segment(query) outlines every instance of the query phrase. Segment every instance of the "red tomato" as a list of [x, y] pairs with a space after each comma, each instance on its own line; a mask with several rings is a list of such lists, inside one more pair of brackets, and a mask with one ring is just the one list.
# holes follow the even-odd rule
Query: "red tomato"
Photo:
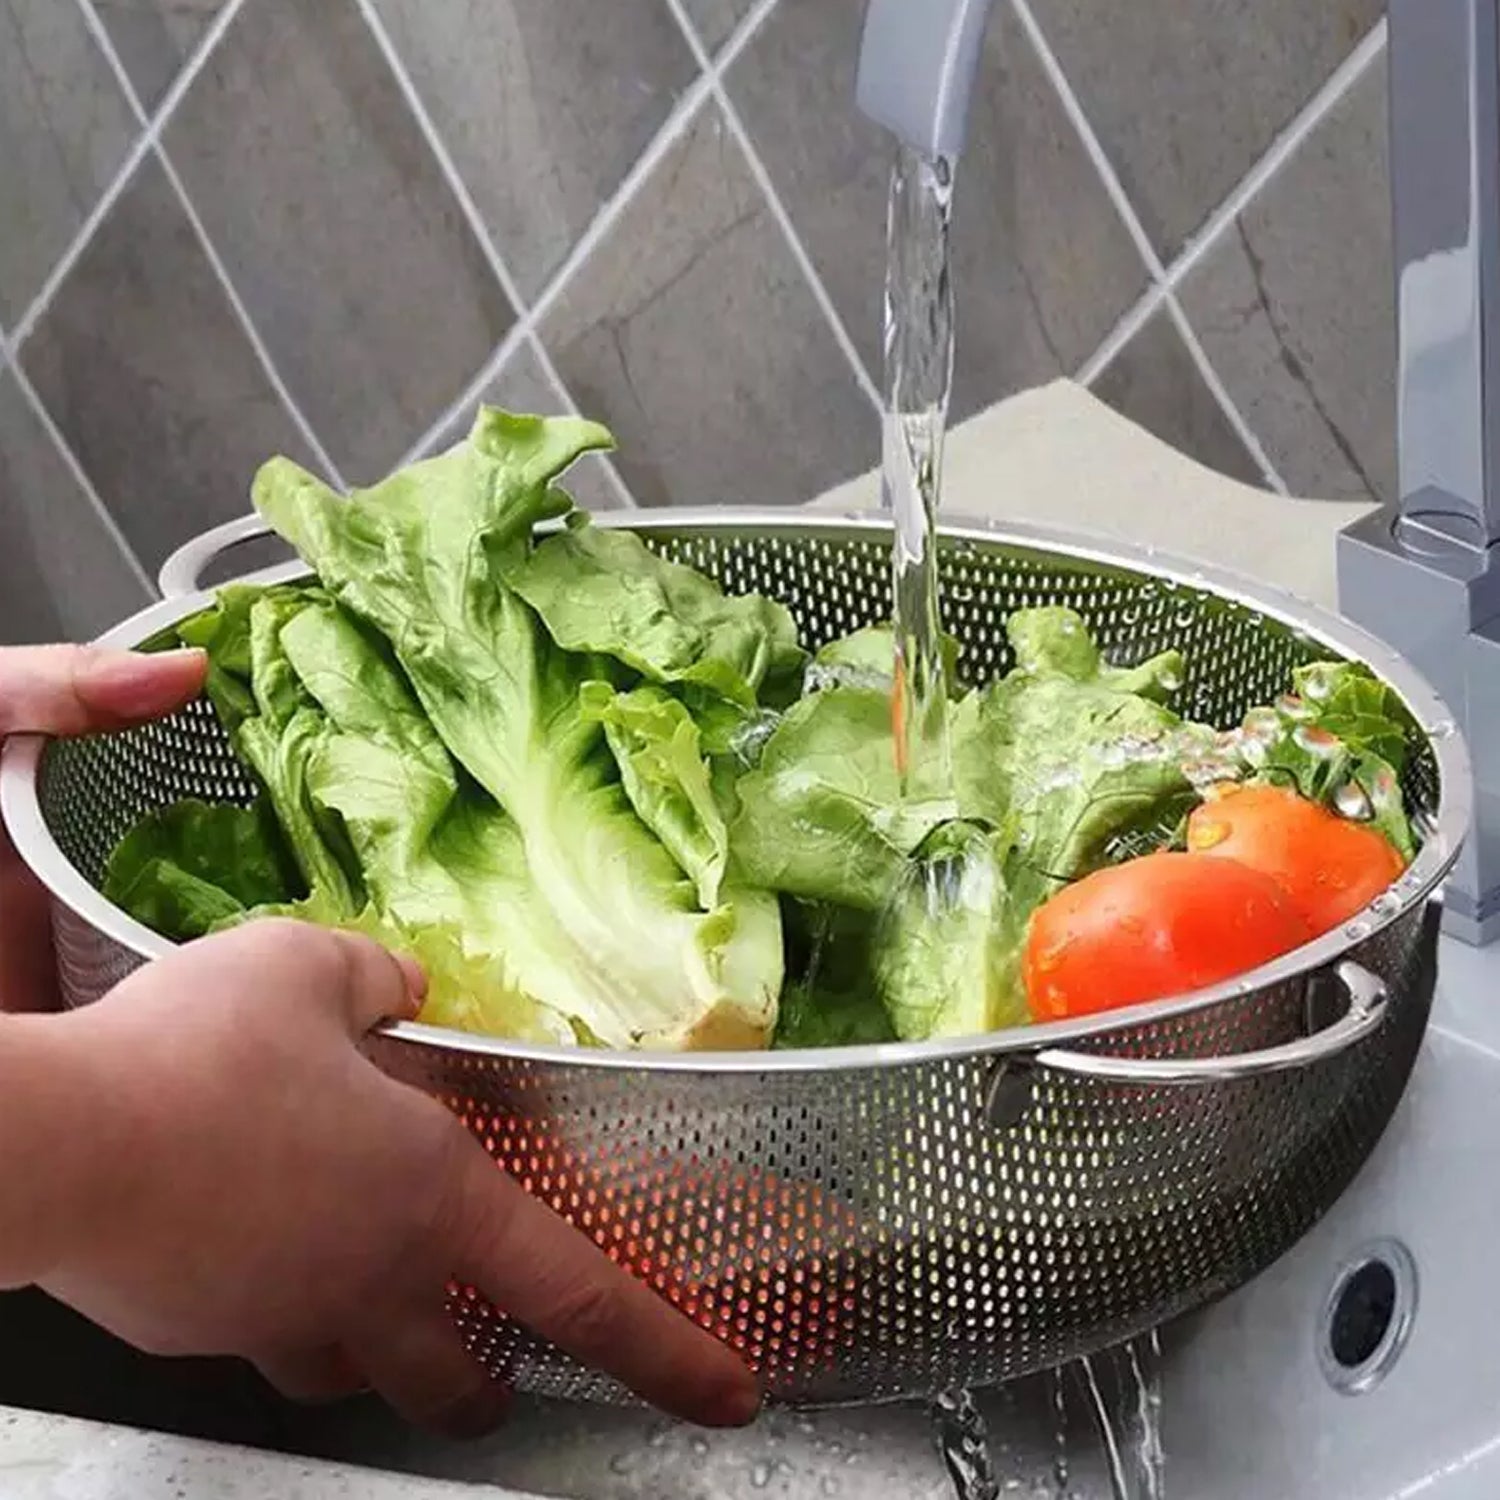
[[1278, 883], [1314, 935], [1331, 930], [1363, 909], [1399, 877], [1405, 865], [1397, 851], [1377, 829], [1350, 821], [1288, 789], [1272, 786], [1249, 786], [1229, 791], [1195, 810], [1188, 823], [1188, 850], [1206, 856], [1228, 858], [1268, 875]]
[[1039, 1021], [1056, 1020], [1190, 992], [1253, 968], [1300, 945], [1311, 935], [1274, 879], [1231, 859], [1169, 852], [1146, 856], [1096, 873], [1062, 890], [1033, 915], [1023, 962], [1023, 976], [1033, 1017]]

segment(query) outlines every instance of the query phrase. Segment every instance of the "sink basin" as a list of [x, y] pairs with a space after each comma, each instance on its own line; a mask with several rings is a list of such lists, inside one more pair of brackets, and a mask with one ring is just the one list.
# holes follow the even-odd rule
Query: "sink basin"
[[[1444, 943], [1433, 1027], [1405, 1101], [1370, 1164], [1343, 1200], [1289, 1255], [1244, 1290], [1165, 1332], [1163, 1411], [1168, 1500], [1490, 1500], [1500, 1492], [1500, 1342], [1492, 1333], [1498, 1298], [1492, 1248], [1500, 1241], [1500, 1185], [1493, 1166], [1500, 1137], [1500, 950], [1480, 951]], [[136, 1354], [34, 1292], [0, 1298], [0, 1402], [356, 1464], [582, 1500], [695, 1500], [709, 1496], [856, 1497], [946, 1500], [949, 1492], [925, 1412], [905, 1406], [810, 1414], [774, 1413], [746, 1434], [698, 1435], [647, 1414], [522, 1401], [506, 1431], [477, 1445], [445, 1445], [409, 1433], [371, 1401], [309, 1411], [281, 1402], [246, 1368], [227, 1361], [160, 1361]], [[1043, 1379], [984, 1397], [1003, 1494], [1052, 1496], [1057, 1424], [1050, 1381]], [[1087, 1500], [1109, 1495], [1103, 1453], [1076, 1378], [1065, 1382], [1071, 1495]]]

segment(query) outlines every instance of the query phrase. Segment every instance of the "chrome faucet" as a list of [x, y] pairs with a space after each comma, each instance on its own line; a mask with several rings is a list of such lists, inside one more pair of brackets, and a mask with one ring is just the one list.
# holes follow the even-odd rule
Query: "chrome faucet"
[[[1397, 398], [1394, 412], [1401, 477], [1395, 502], [1352, 526], [1339, 540], [1339, 601], [1344, 613], [1390, 643], [1423, 672], [1457, 713], [1476, 762], [1475, 826], [1444, 896], [1444, 922], [1450, 933], [1478, 945], [1500, 936], [1500, 0], [1389, 0], [1392, 222], [1396, 264]], [[869, 0], [859, 58], [858, 104], [864, 113], [928, 160], [961, 155], [992, 0]]]
[[1394, 646], [1426, 675], [1458, 716], [1475, 762], [1475, 823], [1444, 897], [1445, 928], [1467, 941], [1484, 945], [1500, 935], [1500, 0], [1389, 0], [1390, 145], [1397, 343], [1398, 492], [1394, 503], [1351, 527], [1339, 541], [1340, 604], [1343, 612]]
[[957, 159], [964, 146], [973, 86], [979, 67], [984, 31], [993, 0], [871, 0], [866, 13], [857, 84], [857, 104], [868, 117], [892, 131], [903, 143], [928, 159]]

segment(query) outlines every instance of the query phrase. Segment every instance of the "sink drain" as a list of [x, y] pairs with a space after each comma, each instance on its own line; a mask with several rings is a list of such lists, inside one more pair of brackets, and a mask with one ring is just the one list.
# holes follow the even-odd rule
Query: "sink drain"
[[1318, 1337], [1318, 1350], [1324, 1374], [1335, 1390], [1355, 1396], [1369, 1391], [1389, 1373], [1407, 1344], [1416, 1309], [1418, 1279], [1414, 1260], [1402, 1244], [1387, 1239], [1365, 1247], [1341, 1266], [1326, 1299]]

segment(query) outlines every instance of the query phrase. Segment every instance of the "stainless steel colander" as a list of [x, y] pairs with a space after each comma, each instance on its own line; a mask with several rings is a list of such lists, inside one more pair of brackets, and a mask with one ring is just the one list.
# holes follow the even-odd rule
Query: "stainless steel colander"
[[[1128, 663], [1173, 645], [1187, 653], [1186, 712], [1226, 726], [1286, 689], [1293, 666], [1329, 655], [1364, 661], [1402, 696], [1417, 723], [1405, 788], [1427, 842], [1396, 892], [1352, 924], [1247, 977], [1197, 995], [1094, 1018], [955, 1041], [796, 1053], [672, 1057], [562, 1051], [400, 1024], [371, 1041], [379, 1065], [448, 1103], [507, 1170], [660, 1292], [755, 1360], [775, 1398], [801, 1402], [872, 1400], [1001, 1381], [1060, 1363], [1141, 1331], [1239, 1285], [1281, 1254], [1331, 1205], [1367, 1157], [1399, 1100], [1426, 1024], [1436, 929], [1430, 901], [1468, 826], [1469, 774], [1463, 746], [1430, 688], [1380, 643], [1332, 617], [1236, 580], [1034, 529], [950, 526], [940, 544], [946, 623], [963, 644], [965, 675], [980, 681], [1008, 667], [1003, 621], [1018, 606], [1065, 603], [1079, 610], [1115, 662]], [[0, 770], [0, 805], [19, 850], [53, 892], [58, 953], [67, 1001], [85, 1004], [168, 944], [104, 901], [96, 888], [113, 843], [143, 812], [181, 797], [244, 800], [253, 790], [205, 702], [159, 725], [66, 743], [12, 742]], [[814, 645], [887, 616], [890, 524], [880, 519], [712, 511], [616, 516], [661, 553], [704, 569], [731, 591], [760, 590], [787, 603]], [[453, 1309], [474, 1350], [498, 1373], [528, 1389], [598, 1400], [622, 1396], [460, 1288]], [[133, 646], [207, 603], [196, 582], [211, 558], [261, 531], [247, 519], [192, 542], [162, 572], [165, 599], [104, 638]], [[305, 573], [295, 562], [253, 576], [285, 580]]]

